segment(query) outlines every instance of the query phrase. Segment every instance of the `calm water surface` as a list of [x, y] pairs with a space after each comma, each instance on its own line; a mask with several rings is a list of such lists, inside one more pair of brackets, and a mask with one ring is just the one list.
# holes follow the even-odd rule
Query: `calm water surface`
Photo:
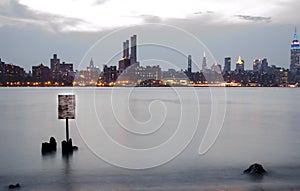
[[[0, 88], [0, 190], [8, 190], [7, 185], [19, 182], [22, 186], [22, 190], [68, 190], [72, 191], [85, 190], [250, 190], [300, 190], [300, 115], [299, 88], [195, 88], [38, 88]], [[137, 158], [132, 162], [132, 158], [112, 149], [107, 141], [105, 143], [101, 127], [106, 130], [107, 134], [120, 144], [129, 148], [142, 149], [152, 148], [162, 144], [172, 136], [177, 129], [183, 128], [183, 134], [196, 127], [195, 135], [184, 150], [172, 160], [158, 167], [141, 170], [133, 170], [117, 167], [101, 159], [102, 151], [114, 159], [140, 165], [144, 162]], [[77, 120], [70, 120], [70, 133], [74, 144], [79, 146], [79, 151], [68, 157], [62, 157], [60, 143], [65, 137], [65, 121], [57, 119], [57, 97], [58, 93], [76, 93]], [[215, 142], [206, 153], [198, 155], [199, 147], [207, 127], [222, 124], [222, 128]], [[243, 174], [243, 170], [255, 162], [262, 163], [269, 173], [261, 179], [253, 179]], [[54, 136], [58, 142], [58, 150], [56, 154], [44, 156], [40, 155], [41, 143], [49, 140], [50, 136]], [[143, 135], [131, 133], [131, 130], [142, 131], [150, 133]], [[151, 155], [154, 160], [160, 157], [159, 153]], [[212, 128], [211, 136], [219, 132]], [[178, 149], [182, 145], [174, 145], [174, 150]], [[218, 116], [213, 119], [212, 115]]]

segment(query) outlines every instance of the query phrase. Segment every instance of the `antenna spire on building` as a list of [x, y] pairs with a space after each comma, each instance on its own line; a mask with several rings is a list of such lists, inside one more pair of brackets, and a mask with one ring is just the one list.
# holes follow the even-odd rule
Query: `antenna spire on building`
[[298, 40], [297, 32], [297, 28], [295, 27], [294, 40]]

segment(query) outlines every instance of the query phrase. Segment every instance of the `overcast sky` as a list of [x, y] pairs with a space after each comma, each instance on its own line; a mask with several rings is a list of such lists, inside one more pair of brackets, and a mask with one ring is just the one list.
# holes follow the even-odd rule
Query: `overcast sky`
[[[81, 63], [80, 69], [86, 66], [92, 56], [95, 64], [102, 68], [103, 64], [115, 65], [122, 47], [122, 42], [134, 34], [138, 34], [138, 43], [161, 44], [165, 47], [173, 48], [184, 54], [191, 54], [195, 62], [201, 63], [204, 51], [209, 52], [208, 64], [211, 65], [215, 62], [220, 63], [223, 67], [224, 57], [231, 56], [234, 63], [239, 55], [243, 57], [247, 69], [252, 69], [252, 61], [256, 58], [268, 58], [270, 64], [272, 64], [289, 68], [289, 49], [295, 27], [300, 28], [299, 6], [300, 8], [300, 0], [270, 0], [266, 1], [256, 0], [186, 0], [182, 1], [166, 0], [0, 0], [0, 58], [7, 63], [12, 63], [22, 66], [27, 71], [34, 65], [41, 63], [49, 66], [49, 60], [53, 53], [57, 53], [62, 61], [73, 62], [76, 68]], [[160, 50], [161, 56], [153, 55], [156, 49], [141, 48], [138, 56], [142, 62], [150, 59], [157, 60], [165, 58]], [[175, 50], [169, 56], [173, 58], [168, 60], [180, 68], [186, 67], [185, 61], [181, 61], [177, 54]], [[110, 61], [111, 56], [116, 56], [116, 61]], [[197, 46], [195, 38], [199, 40]], [[173, 60], [180, 60], [179, 64]]]

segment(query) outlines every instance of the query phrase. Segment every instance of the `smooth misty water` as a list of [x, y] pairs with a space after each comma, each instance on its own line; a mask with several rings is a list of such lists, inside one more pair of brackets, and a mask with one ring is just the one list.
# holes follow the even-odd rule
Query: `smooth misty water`
[[[23, 190], [183, 190], [300, 190], [300, 104], [299, 99], [300, 89], [276, 88], [138, 88], [0, 88], [0, 96], [0, 190], [8, 190], [7, 185], [19, 182]], [[65, 137], [65, 121], [57, 119], [57, 94], [72, 92], [76, 94], [77, 120], [70, 120], [70, 131], [74, 144], [79, 145], [79, 151], [66, 158], [62, 157], [60, 143]], [[111, 146], [106, 140], [102, 128], [122, 146], [137, 149], [148, 149], [164, 143], [179, 129], [181, 138], [171, 147], [163, 152], [144, 153], [140, 158], [127, 155]], [[157, 160], [164, 154], [183, 147], [183, 152], [170, 161], [160, 166], [143, 170], [132, 170], [124, 168], [116, 167], [104, 161], [100, 157], [109, 162], [126, 164], [141, 167]], [[263, 179], [252, 179], [241, 172], [253, 162], [262, 163], [269, 173]], [[41, 143], [49, 140], [50, 136], [55, 136], [58, 142], [58, 150], [56, 154], [44, 156], [40, 155]], [[217, 126], [222, 123], [225, 114], [223, 126], [215, 142], [206, 153], [198, 155], [200, 141], [205, 140], [203, 145], [207, 146], [218, 131]], [[185, 149], [180, 141], [194, 134], [185, 134], [192, 131], [197, 126], [195, 134]], [[204, 139], [204, 131], [210, 125], [210, 131]], [[142, 135], [130, 131], [149, 133]]]

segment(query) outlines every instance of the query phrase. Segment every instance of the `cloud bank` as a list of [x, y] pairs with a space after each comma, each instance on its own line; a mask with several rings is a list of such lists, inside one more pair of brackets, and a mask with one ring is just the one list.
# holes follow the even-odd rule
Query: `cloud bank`
[[[295, 0], [286, 0], [283, 5], [282, 0], [272, 0], [265, 2], [258, 0], [244, 0], [240, 1], [224, 0], [217, 0], [213, 1], [207, 0], [187, 0], [183, 1], [161, 0], [87, 0], [2, 0], [0, 3], [0, 26], [10, 25], [39, 27], [46, 30], [54, 32], [68, 32], [72, 31], [81, 32], [92, 32], [147, 23], [173, 23], [185, 21], [197, 22], [207, 25], [214, 25], [256, 23], [265, 23], [278, 22], [285, 23], [294, 21], [295, 17], [291, 14], [287, 17], [289, 11], [294, 9], [299, 2]], [[260, 6], [253, 6], [254, 4]]]

